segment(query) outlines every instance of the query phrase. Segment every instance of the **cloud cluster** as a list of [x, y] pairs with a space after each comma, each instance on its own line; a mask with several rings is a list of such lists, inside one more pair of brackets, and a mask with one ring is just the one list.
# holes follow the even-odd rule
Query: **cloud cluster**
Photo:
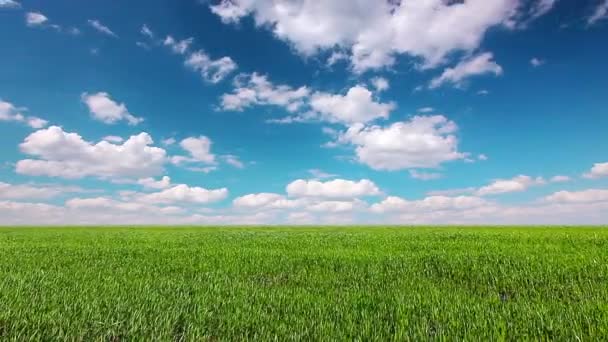
[[434, 116], [416, 116], [407, 121], [393, 123], [387, 127], [375, 126], [366, 126], [358, 124], [352, 126], [338, 136], [338, 143], [354, 145], [358, 161], [377, 170], [396, 170], [414, 168], [436, 168], [442, 163], [465, 158], [467, 154], [458, 151], [458, 140], [455, 134], [459, 128], [455, 123], [440, 115]]
[[[296, 51], [305, 56], [310, 56], [326, 51], [338, 51], [342, 54], [347, 53], [354, 72], [360, 72], [392, 65], [400, 54], [420, 59], [424, 67], [431, 67], [443, 63], [449, 54], [460, 51], [468, 52], [476, 50], [488, 30], [495, 27], [513, 28], [518, 17], [519, 0], [488, 0], [451, 1], [436, 0], [424, 1], [354, 1], [347, 4], [339, 0], [329, 0], [320, 2], [301, 0], [222, 0], [219, 4], [211, 5], [210, 9], [226, 23], [235, 23], [247, 16], [253, 16], [256, 26], [270, 28], [276, 37], [290, 43]], [[544, 14], [552, 7], [548, 4], [540, 7], [535, 13]], [[334, 57], [331, 64], [339, 60]]]
[[267, 76], [254, 73], [249, 75], [241, 75], [235, 79], [235, 88], [232, 93], [222, 95], [221, 102], [221, 109], [226, 110], [241, 111], [253, 105], [270, 105], [282, 107], [291, 112], [295, 111], [302, 107], [306, 98], [309, 96], [310, 92], [308, 88], [303, 86], [297, 89], [294, 89], [286, 85], [275, 85], [268, 80]]
[[[163, 45], [169, 47], [175, 53], [181, 55], [185, 55], [184, 65], [188, 68], [200, 74], [204, 80], [213, 84], [218, 83], [224, 79], [238, 68], [237, 64], [230, 57], [226, 56], [213, 60], [205, 51], [201, 50], [190, 52], [190, 48], [194, 41], [192, 37], [181, 40], [176, 40], [173, 36], [169, 35], [162, 42]], [[140, 32], [151, 39], [155, 36], [150, 29], [144, 25]]]
[[143, 178], [157, 175], [163, 173], [163, 166], [167, 159], [165, 149], [151, 146], [154, 140], [146, 132], [134, 135], [121, 144], [114, 144], [104, 140], [97, 143], [86, 142], [78, 133], [65, 132], [61, 127], [53, 126], [46, 129], [39, 130], [29, 135], [19, 146], [22, 152], [39, 159], [28, 159], [20, 160], [16, 166], [17, 173], [36, 176], [44, 176], [68, 178], [80, 178], [90, 176], [105, 178]]
[[606, 163], [595, 163], [589, 172], [585, 173], [583, 176], [584, 178], [593, 179], [604, 177], [608, 177], [608, 162], [604, 162]]
[[32, 116], [25, 116], [20, 112], [27, 109], [23, 108], [19, 108], [15, 107], [12, 103], [7, 102], [0, 99], [0, 121], [11, 121], [24, 123], [31, 127], [31, 128], [38, 129], [45, 127], [49, 122], [38, 117]]
[[356, 182], [342, 179], [336, 179], [324, 182], [315, 180], [308, 180], [298, 179], [287, 185], [286, 190], [287, 194], [291, 197], [306, 197], [329, 198], [339, 199], [340, 198], [353, 198], [365, 196], [373, 196], [380, 195], [381, 191], [372, 181], [365, 179]]

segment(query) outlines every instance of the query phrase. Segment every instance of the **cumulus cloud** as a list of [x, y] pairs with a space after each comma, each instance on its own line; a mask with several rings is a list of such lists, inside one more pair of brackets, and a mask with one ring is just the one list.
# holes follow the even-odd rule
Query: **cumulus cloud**
[[390, 85], [388, 80], [386, 78], [380, 77], [375, 77], [371, 79], [371, 83], [377, 92], [381, 92], [389, 89]]
[[181, 164], [183, 162], [201, 162], [211, 164], [215, 163], [215, 155], [211, 151], [212, 142], [208, 137], [204, 136], [197, 137], [189, 137], [184, 139], [180, 142], [180, 146], [186, 151], [190, 154], [190, 157], [176, 156], [172, 157], [172, 162], [177, 165]]
[[270, 123], [285, 124], [300, 122], [323, 121], [335, 123], [350, 124], [359, 122], [364, 123], [381, 118], [386, 119], [395, 107], [394, 102], [382, 103], [375, 99], [372, 92], [362, 85], [353, 86], [344, 95], [318, 91], [313, 93], [305, 86], [295, 89], [286, 85], [275, 85], [265, 76], [254, 73], [250, 75], [241, 75], [235, 79], [235, 91], [222, 95], [220, 108], [224, 110], [241, 111], [246, 108], [255, 105], [271, 105], [280, 107], [295, 114], [284, 118], [266, 120]]
[[526, 190], [531, 186], [540, 185], [546, 184], [546, 181], [541, 177], [532, 178], [532, 177], [524, 175], [519, 175], [511, 179], [498, 179], [494, 181], [490, 184], [486, 186], [479, 188], [476, 192], [477, 195], [482, 196], [499, 194], [513, 192], [520, 192]]
[[62, 186], [58, 185], [24, 184], [11, 184], [3, 182], [0, 182], [0, 200], [34, 200], [49, 199], [64, 194], [79, 192], [83, 192], [83, 189], [76, 187]]
[[25, 108], [19, 108], [15, 107], [12, 103], [7, 102], [0, 99], [0, 121], [11, 121], [23, 123], [35, 129], [39, 129], [45, 127], [49, 122], [38, 117], [32, 116], [25, 116], [20, 112], [26, 110]]
[[88, 176], [93, 176], [103, 178], [143, 178], [152, 176], [162, 173], [164, 164], [167, 160], [165, 149], [151, 146], [153, 141], [149, 134], [144, 132], [137, 135], [133, 135], [122, 144], [114, 144], [103, 140], [97, 143], [86, 142], [78, 133], [65, 132], [61, 127], [52, 126], [46, 129], [39, 130], [29, 135], [19, 146], [22, 152], [38, 158], [20, 160], [16, 166], [17, 173], [38, 176], [45, 176], [69, 178], [80, 178]]
[[608, 0], [604, 0], [600, 2], [599, 2], [597, 6], [594, 10], [592, 14], [587, 18], [587, 22], [588, 26], [590, 26], [596, 23], [601, 20], [608, 18]]
[[603, 177], [608, 177], [608, 162], [604, 162], [606, 163], [595, 163], [589, 172], [588, 172], [582, 175], [584, 176], [582, 177], [590, 179], [595, 179]]
[[207, 81], [213, 83], [217, 83], [221, 81], [238, 68], [237, 65], [230, 57], [225, 56], [215, 60], [211, 59], [204, 51], [200, 50], [189, 55], [189, 56], [185, 61], [185, 65], [189, 68], [199, 73]]
[[381, 103], [374, 100], [372, 92], [362, 86], [358, 85], [349, 89], [345, 95], [324, 93], [325, 92], [317, 92], [313, 94], [310, 100], [310, 107], [315, 111], [319, 113], [322, 119], [326, 121], [350, 124], [355, 123], [365, 123], [380, 118], [386, 119], [395, 107], [395, 103]]
[[561, 191], [551, 194], [543, 199], [548, 202], [561, 203], [579, 203], [602, 202], [608, 202], [608, 189], [586, 189], [588, 190], [576, 191]]
[[483, 206], [488, 204], [487, 200], [478, 197], [466, 196], [449, 197], [447, 196], [432, 196], [419, 200], [408, 200], [400, 197], [390, 196], [379, 203], [373, 204], [371, 207], [371, 211], [376, 213], [399, 212], [418, 212], [416, 213], [449, 210], [456, 210], [469, 209]]
[[144, 118], [137, 117], [130, 113], [124, 103], [116, 103], [107, 92], [99, 92], [94, 94], [84, 93], [81, 96], [82, 102], [86, 104], [92, 117], [97, 120], [109, 124], [113, 124], [119, 121], [123, 120], [127, 121], [129, 125], [136, 125], [144, 121]]
[[373, 126], [365, 126], [361, 124], [356, 124], [352, 126], [338, 137], [338, 143], [355, 145], [355, 151], [358, 161], [377, 170], [396, 170], [414, 168], [435, 168], [442, 163], [465, 158], [466, 154], [458, 151], [458, 140], [454, 134], [458, 129], [455, 123], [440, 115], [434, 116], [416, 116], [408, 121], [394, 123], [387, 127]]
[[100, 22], [99, 20], [95, 19], [90, 19], [86, 22], [97, 31], [103, 34], [117, 38], [118, 37], [111, 29]]
[[355, 210], [363, 209], [367, 207], [366, 203], [360, 200], [356, 199], [349, 201], [323, 201], [315, 203], [308, 205], [305, 209], [312, 212], [335, 213], [340, 213], [351, 212]]
[[164, 176], [159, 180], [158, 181], [151, 177], [143, 178], [137, 180], [137, 183], [141, 185], [146, 188], [155, 189], [165, 189], [170, 187], [171, 185], [171, 181], [170, 177], [166, 176]]
[[200, 187], [191, 187], [185, 184], [179, 184], [159, 192], [144, 194], [137, 196], [137, 201], [145, 203], [161, 204], [180, 203], [178, 202], [187, 203], [207, 204], [220, 201], [224, 199], [228, 196], [228, 190], [224, 188], [210, 190]]
[[406, 55], [421, 59], [425, 66], [434, 66], [443, 62], [448, 54], [457, 51], [472, 51], [476, 49], [489, 29], [495, 27], [511, 27], [519, 5], [517, 0], [499, 0], [495, 1], [473, 0], [463, 2], [438, 0], [424, 1], [361, 1], [349, 2], [347, 11], [343, 1], [334, 0], [318, 2], [309, 1], [265, 0], [260, 1], [240, 0], [224, 0], [217, 4], [211, 6], [211, 10], [226, 23], [234, 23], [249, 15], [253, 16], [257, 25], [271, 29], [276, 37], [289, 43], [302, 55], [309, 56], [322, 51], [336, 49], [348, 52], [352, 68], [356, 72], [393, 65], [397, 55]]
[[455, 67], [445, 69], [441, 75], [433, 79], [430, 83], [429, 88], [433, 89], [441, 86], [447, 83], [452, 84], [458, 87], [462, 86], [464, 81], [470, 77], [488, 74], [493, 74], [497, 76], [502, 75], [503, 71], [502, 67], [492, 60], [494, 54], [487, 52], [460, 61]]
[[221, 99], [221, 108], [224, 110], [231, 110], [240, 111], [253, 105], [271, 105], [283, 107], [293, 112], [299, 109], [304, 103], [304, 99], [308, 97], [311, 91], [306, 87], [302, 87], [294, 89], [286, 85], [275, 85], [268, 80], [267, 76], [255, 73], [248, 75], [242, 75], [235, 80], [235, 88], [233, 92], [229, 94], [224, 94]]
[[257, 193], [253, 194], [249, 194], [235, 198], [233, 201], [233, 206], [237, 208], [258, 209], [290, 209], [295, 208], [301, 205], [300, 200], [291, 200], [282, 195], [274, 193]]
[[572, 179], [568, 176], [562, 175], [557, 175], [550, 178], [550, 182], [555, 183], [567, 182], [571, 180]]
[[330, 198], [338, 199], [341, 198], [354, 198], [366, 196], [376, 196], [381, 194], [380, 190], [372, 181], [365, 179], [358, 181], [353, 181], [341, 179], [336, 179], [324, 182], [315, 180], [308, 180], [298, 179], [287, 185], [286, 190], [287, 194], [292, 197], [307, 197]]
[[113, 143], [120, 143], [124, 141], [123, 137], [110, 135], [108, 136], [103, 137], [103, 140]]

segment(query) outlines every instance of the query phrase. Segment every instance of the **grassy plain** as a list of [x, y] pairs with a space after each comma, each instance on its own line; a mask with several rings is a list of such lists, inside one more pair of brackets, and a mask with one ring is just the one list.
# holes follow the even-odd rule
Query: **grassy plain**
[[435, 228], [347, 227], [223, 228], [100, 228], [0, 228], [0, 340], [266, 340], [425, 340], [429, 339], [486, 340], [552, 339], [565, 340], [608, 340], [608, 229], [584, 227]]

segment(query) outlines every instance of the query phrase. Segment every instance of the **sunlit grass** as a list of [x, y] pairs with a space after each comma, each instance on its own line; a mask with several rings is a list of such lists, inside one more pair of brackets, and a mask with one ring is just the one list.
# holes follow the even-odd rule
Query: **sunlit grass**
[[133, 340], [275, 340], [415, 340], [444, 337], [456, 340], [549, 338], [563, 340], [608, 340], [608, 230], [600, 228], [354, 228], [0, 228], [0, 340]]

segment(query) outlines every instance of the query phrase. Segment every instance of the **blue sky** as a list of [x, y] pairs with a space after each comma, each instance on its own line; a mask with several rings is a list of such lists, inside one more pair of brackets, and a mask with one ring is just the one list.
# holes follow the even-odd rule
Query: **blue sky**
[[355, 223], [442, 224], [579, 223], [604, 224], [608, 222], [608, 96], [608, 45], [608, 1], [513, 0], [446, 2], [439, 0], [389, 2], [335, 0], [320, 2], [300, 0], [166, 1], [137, 2], [0, 0], [0, 140], [2, 144], [0, 175], [0, 224], [338, 224]]

